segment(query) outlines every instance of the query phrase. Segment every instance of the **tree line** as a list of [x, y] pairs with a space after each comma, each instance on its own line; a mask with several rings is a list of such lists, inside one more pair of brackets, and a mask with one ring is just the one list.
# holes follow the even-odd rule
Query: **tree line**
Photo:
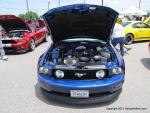
[[35, 19], [39, 17], [39, 15], [35, 12], [29, 11], [31, 12], [27, 12], [23, 14], [19, 14], [19, 18], [20, 17], [24, 20], [31, 20]]

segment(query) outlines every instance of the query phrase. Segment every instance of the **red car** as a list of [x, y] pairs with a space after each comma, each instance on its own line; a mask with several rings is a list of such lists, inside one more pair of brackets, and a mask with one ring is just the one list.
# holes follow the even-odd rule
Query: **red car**
[[32, 51], [34, 50], [36, 45], [44, 41], [47, 41], [47, 30], [45, 26], [44, 22], [38, 21], [40, 23], [36, 24], [29, 24], [25, 23], [22, 19], [13, 15], [1, 15], [0, 18], [0, 24], [4, 29], [4, 35], [2, 40], [3, 46], [7, 53], [8, 52], [21, 52]]

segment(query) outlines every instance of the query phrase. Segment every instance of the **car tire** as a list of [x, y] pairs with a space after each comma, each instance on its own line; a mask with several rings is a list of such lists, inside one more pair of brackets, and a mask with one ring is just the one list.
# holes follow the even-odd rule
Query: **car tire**
[[43, 39], [44, 42], [48, 42], [48, 34], [46, 33], [44, 37], [44, 41]]
[[29, 44], [29, 49], [30, 51], [34, 51], [35, 49], [35, 42], [33, 38], [31, 38]]
[[132, 44], [134, 40], [134, 35], [132, 34], [127, 34], [125, 38], [125, 44], [128, 45]]

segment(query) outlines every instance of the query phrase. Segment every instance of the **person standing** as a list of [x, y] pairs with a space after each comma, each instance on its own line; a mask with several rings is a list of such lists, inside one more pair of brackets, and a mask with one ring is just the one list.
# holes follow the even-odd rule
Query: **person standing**
[[122, 19], [118, 18], [113, 30], [112, 37], [112, 45], [115, 47], [118, 43], [120, 47], [120, 49], [121, 55], [124, 56], [125, 50], [124, 52], [124, 47], [128, 50], [127, 51], [131, 49], [132, 48], [128, 48], [124, 46], [125, 39], [125, 35], [124, 32], [122, 24], [121, 26], [122, 22]]
[[3, 48], [2, 42], [3, 32], [3, 28], [0, 24], [0, 59], [3, 60], [7, 60], [8, 58], [5, 54], [5, 52]]

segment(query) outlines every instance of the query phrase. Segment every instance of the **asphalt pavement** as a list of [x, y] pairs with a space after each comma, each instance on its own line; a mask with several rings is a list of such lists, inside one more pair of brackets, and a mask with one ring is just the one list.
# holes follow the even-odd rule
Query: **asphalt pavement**
[[125, 81], [121, 95], [116, 99], [110, 102], [106, 103], [95, 104], [85, 105], [77, 105], [67, 104], [52, 100], [48, 95], [48, 92], [42, 91], [37, 83], [37, 63], [38, 59], [43, 52], [48, 48], [51, 42], [50, 41], [46, 43], [43, 43], [36, 47], [35, 51], [22, 54], [12, 54], [8, 55], [9, 59], [8, 61], [0, 61], [0, 113], [150, 113], [150, 54], [148, 51], [148, 42], [138, 43], [131, 45], [132, 48], [124, 58], [126, 65], [126, 74]]

